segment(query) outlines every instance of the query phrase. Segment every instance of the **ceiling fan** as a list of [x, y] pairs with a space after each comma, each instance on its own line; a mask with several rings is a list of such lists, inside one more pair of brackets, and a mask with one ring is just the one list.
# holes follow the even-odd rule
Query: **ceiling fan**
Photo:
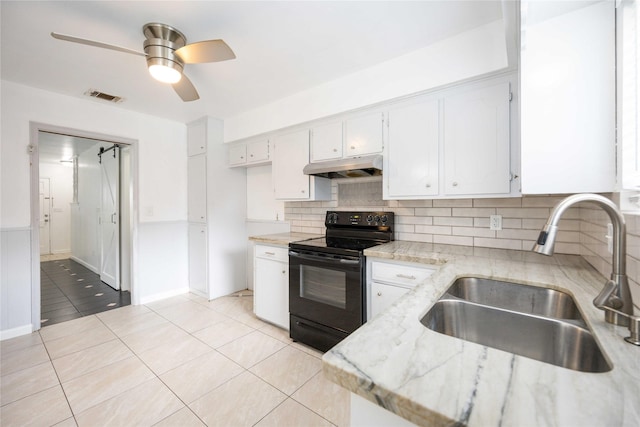
[[60, 40], [73, 42], [146, 57], [147, 64], [150, 74], [156, 79], [162, 82], [171, 84], [182, 100], [186, 102], [199, 99], [198, 92], [183, 72], [184, 65], [189, 64], [225, 61], [236, 58], [235, 54], [227, 44], [221, 39], [203, 41], [187, 44], [185, 36], [177, 29], [168, 25], [159, 23], [148, 23], [143, 26], [143, 33], [146, 38], [143, 44], [143, 52], [123, 47], [83, 38], [52, 32], [51, 36]]

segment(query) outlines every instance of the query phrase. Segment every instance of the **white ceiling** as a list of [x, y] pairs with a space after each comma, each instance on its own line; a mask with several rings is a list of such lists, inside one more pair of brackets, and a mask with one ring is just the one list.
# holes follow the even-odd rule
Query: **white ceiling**
[[[185, 122], [207, 115], [224, 119], [320, 84], [421, 48], [442, 39], [501, 18], [500, 1], [324, 1], [75, 1], [1, 1], [1, 74], [3, 79], [80, 98], [90, 88], [126, 98], [118, 107]], [[171, 88], [153, 80], [148, 74], [143, 57], [52, 39], [51, 31], [142, 50], [142, 26], [149, 22], [162, 22], [180, 29], [190, 42], [222, 37], [234, 51], [238, 59], [219, 63], [186, 65], [185, 71], [200, 93], [201, 100], [184, 104]]]

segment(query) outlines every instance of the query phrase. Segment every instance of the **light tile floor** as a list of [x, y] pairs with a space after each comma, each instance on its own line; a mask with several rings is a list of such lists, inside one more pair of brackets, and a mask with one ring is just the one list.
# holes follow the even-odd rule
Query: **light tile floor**
[[142, 426], [146, 425], [169, 426], [348, 426], [350, 413], [349, 392], [323, 378], [320, 352], [290, 340], [288, 332], [257, 319], [252, 313], [253, 301], [250, 291], [209, 301], [191, 294], [184, 295], [140, 306], [129, 306], [45, 327], [38, 332], [0, 342], [0, 426]]

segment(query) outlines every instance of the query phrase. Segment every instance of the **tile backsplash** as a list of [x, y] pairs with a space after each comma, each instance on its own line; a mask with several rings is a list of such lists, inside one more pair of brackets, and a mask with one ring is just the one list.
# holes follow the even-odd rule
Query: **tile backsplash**
[[[542, 196], [528, 196], [517, 198], [438, 199], [428, 200], [382, 200], [382, 181], [365, 179], [356, 181], [332, 180], [332, 201], [300, 202], [285, 202], [285, 220], [290, 221], [292, 232], [301, 232], [323, 234], [326, 210], [385, 210], [395, 212], [395, 239], [421, 242], [519, 250], [530, 250], [554, 206], [565, 197], [564, 195]], [[606, 237], [608, 216], [601, 208], [587, 204], [581, 204], [566, 211], [561, 221], [555, 247], [556, 253], [581, 255], [603, 275], [609, 277], [611, 270], [611, 256], [608, 251]], [[627, 268], [635, 304], [640, 305], [640, 217], [627, 215]], [[502, 231], [489, 230], [489, 215], [502, 215]]]

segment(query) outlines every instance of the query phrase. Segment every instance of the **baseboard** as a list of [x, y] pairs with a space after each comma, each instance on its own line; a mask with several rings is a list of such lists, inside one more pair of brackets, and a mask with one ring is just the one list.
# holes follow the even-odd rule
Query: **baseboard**
[[27, 335], [33, 332], [32, 324], [27, 324], [29, 325], [24, 325], [19, 327], [6, 330], [0, 331], [0, 341], [1, 341], [13, 338], [24, 335]]
[[142, 305], [154, 302], [160, 300], [180, 295], [186, 294], [190, 291], [188, 287], [184, 287], [171, 291], [154, 294], [140, 298], [140, 304]]
[[98, 274], [99, 276], [100, 273], [98, 269], [92, 265], [87, 263], [81, 259], [76, 257], [72, 255], [70, 258], [72, 260], [82, 265], [90, 270], [96, 274]]
[[59, 254], [71, 253], [71, 249], [66, 249], [62, 250], [50, 251], [50, 254], [54, 255]]

